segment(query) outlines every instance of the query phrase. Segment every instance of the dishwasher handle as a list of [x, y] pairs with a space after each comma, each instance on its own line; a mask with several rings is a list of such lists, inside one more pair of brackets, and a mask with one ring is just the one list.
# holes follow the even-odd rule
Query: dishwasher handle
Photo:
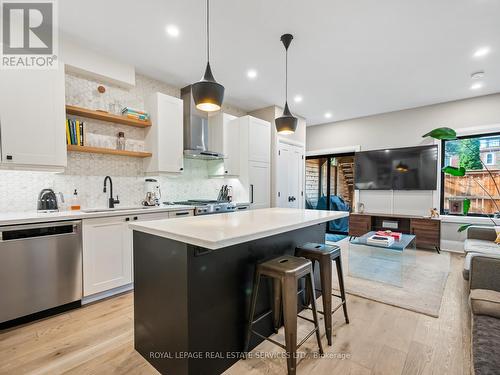
[[67, 221], [65, 222], [52, 222], [35, 224], [19, 225], [0, 227], [0, 242], [4, 242], [20, 240], [27, 240], [37, 238], [42, 238], [80, 234], [81, 221]]

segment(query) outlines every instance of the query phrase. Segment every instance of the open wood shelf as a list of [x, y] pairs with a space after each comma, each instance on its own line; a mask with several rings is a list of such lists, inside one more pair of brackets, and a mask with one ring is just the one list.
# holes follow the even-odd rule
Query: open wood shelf
[[143, 128], [152, 126], [150, 120], [140, 120], [129, 118], [125, 116], [118, 115], [105, 112], [98, 111], [70, 105], [66, 105], [66, 112], [67, 114], [79, 116], [114, 123]]
[[87, 153], [106, 154], [124, 156], [144, 158], [153, 156], [148, 152], [142, 152], [123, 150], [119, 150], [104, 148], [93, 147], [87, 146], [67, 145], [67, 150], [71, 152], [82, 152]]

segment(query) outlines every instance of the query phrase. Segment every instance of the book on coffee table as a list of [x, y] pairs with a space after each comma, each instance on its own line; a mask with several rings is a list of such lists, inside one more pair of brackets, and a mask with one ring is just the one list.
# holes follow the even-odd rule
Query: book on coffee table
[[395, 239], [394, 237], [390, 236], [381, 236], [377, 234], [376, 234], [367, 238], [366, 242], [369, 244], [379, 245], [386, 246], [390, 246], [394, 243]]

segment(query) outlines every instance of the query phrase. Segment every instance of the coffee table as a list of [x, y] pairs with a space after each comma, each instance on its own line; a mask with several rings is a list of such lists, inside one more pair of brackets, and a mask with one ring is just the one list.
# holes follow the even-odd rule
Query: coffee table
[[372, 231], [365, 234], [350, 241], [349, 246], [349, 268], [348, 272], [349, 276], [366, 279], [401, 287], [403, 286], [405, 266], [416, 263], [415, 239], [415, 235], [403, 234], [400, 240], [395, 242], [389, 246], [378, 245], [367, 243], [367, 239], [377, 232]]

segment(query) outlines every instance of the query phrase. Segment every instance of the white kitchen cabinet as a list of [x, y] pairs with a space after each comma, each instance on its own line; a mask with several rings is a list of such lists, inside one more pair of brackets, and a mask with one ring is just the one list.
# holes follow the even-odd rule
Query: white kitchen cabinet
[[14, 169], [53, 170], [62, 170], [67, 164], [66, 138], [65, 127], [65, 88], [63, 63], [58, 70], [0, 70], [0, 123], [1, 145], [1, 167]]
[[112, 217], [83, 220], [83, 291], [84, 297], [122, 286], [132, 282], [132, 238], [128, 226], [129, 222], [126, 217], [122, 216]]
[[220, 112], [209, 117], [209, 142], [208, 147], [210, 151], [220, 152], [224, 154], [224, 160], [219, 160], [209, 161], [208, 167], [209, 169], [209, 176], [218, 177], [222, 176], [237, 177], [240, 172], [240, 146], [239, 142], [240, 132], [240, 125], [238, 117]]
[[243, 196], [238, 198], [244, 201], [249, 200], [251, 209], [264, 208], [270, 207], [271, 171], [270, 165], [271, 159], [270, 155], [271, 143], [271, 123], [249, 116], [239, 117], [240, 129], [240, 180], [243, 190]]
[[164, 173], [180, 173], [184, 170], [183, 161], [183, 102], [181, 99], [160, 93], [154, 93], [146, 100], [145, 109], [151, 116], [152, 126], [146, 129], [145, 140], [146, 149], [152, 153], [152, 157], [144, 159], [145, 172], [149, 174]]
[[249, 161], [249, 177], [248, 179], [250, 207], [253, 209], [266, 208], [270, 207], [270, 190], [271, 186], [270, 181], [270, 164], [261, 162]]
[[101, 218], [83, 220], [83, 274], [84, 296], [85, 297], [108, 291], [112, 289], [122, 287], [133, 282], [133, 231], [129, 228], [129, 224], [136, 221], [143, 221], [158, 220], [188, 216], [193, 216], [194, 209], [180, 210], [149, 213]]

